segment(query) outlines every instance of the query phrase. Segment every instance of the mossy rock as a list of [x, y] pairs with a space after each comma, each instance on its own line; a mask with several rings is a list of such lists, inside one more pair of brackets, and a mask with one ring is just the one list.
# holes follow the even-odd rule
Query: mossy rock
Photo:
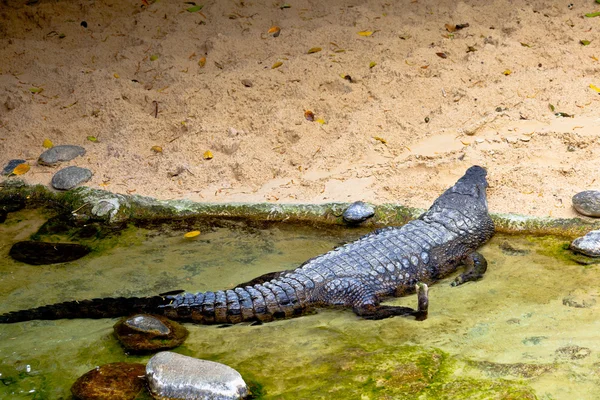
[[139, 398], [138, 395], [145, 390], [145, 364], [118, 362], [117, 363], [105, 364], [90, 371], [78, 378], [71, 388], [71, 392], [76, 399], [83, 400], [133, 400]]

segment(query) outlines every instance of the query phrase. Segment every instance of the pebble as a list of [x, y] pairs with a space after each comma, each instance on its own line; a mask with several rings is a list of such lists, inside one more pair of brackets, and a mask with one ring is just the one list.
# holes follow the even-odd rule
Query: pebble
[[23, 241], [13, 244], [9, 252], [9, 256], [16, 260], [32, 265], [45, 265], [73, 261], [83, 257], [91, 251], [91, 248], [83, 245], [72, 243], [56, 243], [29, 241]]
[[374, 216], [375, 212], [374, 208], [370, 205], [362, 201], [358, 201], [351, 204], [344, 212], [342, 216], [347, 223], [356, 224], [360, 223]]
[[572, 199], [573, 207], [580, 213], [587, 216], [600, 217], [600, 191], [596, 190], [589, 190], [578, 193], [574, 195]]
[[151, 358], [146, 367], [146, 376], [149, 388], [153, 396], [163, 399], [198, 399], [227, 400], [240, 399], [248, 396], [248, 388], [241, 375], [235, 370], [225, 365], [215, 362], [197, 359], [170, 352], [161, 352]]
[[145, 370], [144, 364], [133, 363], [117, 362], [97, 367], [78, 378], [71, 388], [71, 392], [75, 398], [82, 400], [134, 400], [144, 389], [145, 383], [143, 378]]
[[38, 164], [49, 166], [53, 166], [63, 161], [69, 161], [79, 156], [83, 156], [86, 152], [84, 148], [80, 146], [70, 145], [59, 145], [51, 148], [41, 154], [38, 160]]
[[591, 231], [584, 236], [576, 239], [571, 243], [570, 248], [575, 251], [591, 257], [600, 257], [600, 230]]
[[17, 166], [21, 164], [26, 163], [26, 160], [18, 159], [12, 159], [7, 163], [2, 172], [3, 175], [10, 175]]
[[51, 182], [52, 186], [56, 189], [63, 190], [68, 190], [73, 188], [80, 184], [85, 182], [92, 178], [92, 172], [88, 169], [74, 166], [70, 166], [60, 170], [53, 175]]

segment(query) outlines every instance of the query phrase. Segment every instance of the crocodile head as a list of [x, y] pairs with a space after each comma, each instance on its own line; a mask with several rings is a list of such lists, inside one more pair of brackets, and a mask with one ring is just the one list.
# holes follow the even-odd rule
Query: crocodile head
[[469, 168], [461, 178], [457, 181], [455, 185], [448, 190], [450, 192], [457, 193], [470, 196], [481, 200], [487, 209], [486, 188], [489, 186], [486, 178], [487, 172], [485, 169], [476, 165]]
[[485, 169], [479, 166], [471, 166], [465, 173], [455, 184], [444, 192], [434, 203], [430, 209], [437, 211], [444, 209], [457, 209], [465, 211], [469, 211], [476, 214], [487, 214], [487, 206], [486, 189], [488, 185], [486, 178], [487, 172]]

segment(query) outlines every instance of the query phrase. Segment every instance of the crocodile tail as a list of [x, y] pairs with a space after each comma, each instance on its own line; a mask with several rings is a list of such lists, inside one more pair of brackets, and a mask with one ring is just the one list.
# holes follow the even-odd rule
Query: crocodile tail
[[[192, 294], [187, 293], [171, 296], [166, 296], [167, 304], [159, 305], [160, 313], [171, 319], [187, 321], [203, 324], [231, 324], [254, 321], [267, 322], [275, 319], [288, 318], [302, 314], [305, 310], [306, 300], [305, 293], [295, 289], [291, 282], [285, 282], [287, 279], [276, 279], [272, 281], [251, 286], [237, 287], [230, 290]], [[298, 289], [302, 286], [298, 284], [296, 285]]]
[[137, 297], [127, 298], [123, 297], [115, 298], [98, 298], [89, 300], [65, 302], [24, 310], [6, 313], [0, 316], [0, 323], [13, 323], [34, 320], [48, 320], [82, 318], [91, 318], [95, 319], [125, 316], [139, 312], [156, 313], [160, 310], [159, 306], [165, 302], [165, 298], [160, 296], [154, 296], [141, 298]]

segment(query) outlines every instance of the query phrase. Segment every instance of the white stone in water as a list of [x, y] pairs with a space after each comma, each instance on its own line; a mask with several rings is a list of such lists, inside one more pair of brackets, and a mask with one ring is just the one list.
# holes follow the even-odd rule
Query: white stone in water
[[248, 395], [247, 386], [242, 377], [237, 371], [223, 364], [185, 356], [171, 352], [160, 352], [151, 358], [146, 367], [146, 376], [151, 393], [156, 398], [167, 400], [172, 399], [189, 399], [226, 400], [241, 399]]
[[584, 236], [576, 239], [571, 243], [570, 248], [576, 251], [591, 257], [600, 257], [600, 230], [594, 230], [596, 231], [591, 231]]

